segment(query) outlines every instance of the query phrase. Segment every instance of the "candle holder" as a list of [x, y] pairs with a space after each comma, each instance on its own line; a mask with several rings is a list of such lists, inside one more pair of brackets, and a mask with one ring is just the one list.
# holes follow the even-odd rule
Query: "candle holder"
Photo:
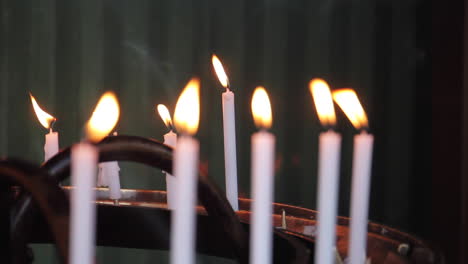
[[[228, 245], [231, 250], [229, 257], [234, 257], [242, 263], [247, 263], [248, 255], [248, 238], [247, 234], [227, 200], [222, 193], [209, 179], [206, 173], [201, 170], [198, 182], [198, 197], [206, 212], [212, 221], [210, 231], [212, 233], [213, 227], [223, 231], [224, 233], [222, 244]], [[162, 143], [144, 138], [132, 136], [114, 136], [106, 138], [97, 145], [100, 152], [100, 162], [111, 161], [134, 161], [158, 168], [168, 172], [172, 172], [172, 149]], [[20, 237], [19, 241], [26, 241], [25, 237], [38, 228], [32, 228], [35, 222], [34, 218], [32, 200], [27, 194], [23, 194], [16, 205], [13, 230]], [[48, 171], [48, 178], [57, 182], [61, 181], [69, 175], [70, 165], [70, 147], [63, 150], [47, 162], [42, 166], [43, 170]], [[309, 251], [307, 247], [299, 242], [295, 238], [283, 235], [282, 232], [275, 231], [276, 240], [285, 245], [295, 245], [288, 247], [292, 250], [297, 252], [291, 255], [299, 255], [293, 258], [294, 262], [289, 261], [284, 263], [306, 263], [308, 260], [299, 256], [308, 256], [308, 253], [296, 254], [300, 251], [304, 252]]]
[[[67, 261], [68, 235], [68, 211], [65, 194], [73, 187], [58, 187], [57, 183], [69, 176], [70, 162], [70, 148], [63, 150], [42, 166], [42, 168], [29, 164], [6, 161], [0, 163], [0, 176], [5, 176], [4, 167], [12, 167], [22, 173], [22, 181], [12, 182], [25, 188], [17, 189], [10, 201], [14, 208], [11, 224], [11, 246], [16, 249], [13, 254], [27, 256], [26, 243], [56, 243], [63, 263]], [[166, 192], [146, 190], [122, 190], [122, 197], [117, 205], [109, 199], [107, 188], [96, 188], [97, 196], [97, 245], [151, 249], [169, 249], [170, 214], [166, 202]], [[234, 212], [224, 195], [209, 179], [205, 171], [200, 171], [198, 182], [198, 192], [200, 204], [197, 208], [197, 252], [215, 256], [236, 259], [241, 263], [248, 263], [248, 234], [250, 219], [250, 199], [239, 198], [240, 211]], [[313, 258], [315, 235], [316, 211], [284, 204], [275, 203], [273, 212], [274, 226], [274, 263], [311, 263]], [[434, 264], [443, 263], [443, 258], [437, 249], [410, 235], [377, 223], [368, 223], [368, 253], [373, 263], [391, 264], [421, 263]], [[172, 149], [159, 142], [139, 137], [129, 136], [113, 136], [105, 139], [97, 145], [100, 152], [100, 161], [133, 161], [161, 169], [168, 172], [172, 172]], [[349, 218], [339, 217], [337, 228], [337, 252], [342, 256], [346, 256], [348, 245], [348, 230]], [[62, 202], [49, 204], [49, 210], [44, 205], [45, 197]], [[26, 263], [31, 260], [21, 256], [14, 258], [17, 263]], [[37, 202], [44, 218], [35, 210], [33, 200]], [[59, 220], [54, 220], [48, 214], [52, 212]], [[28, 181], [43, 183], [32, 186]], [[2, 211], [0, 220], [4, 219], [6, 211]], [[43, 226], [51, 226], [51, 232]], [[54, 192], [56, 196], [49, 195]]]

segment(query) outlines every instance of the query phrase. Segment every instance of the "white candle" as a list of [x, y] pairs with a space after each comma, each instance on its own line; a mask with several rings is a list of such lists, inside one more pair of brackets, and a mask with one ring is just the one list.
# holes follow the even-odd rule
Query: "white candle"
[[58, 136], [58, 132], [53, 132], [51, 125], [56, 121], [56, 118], [52, 116], [40, 108], [35, 98], [34, 98], [30, 92], [30, 97], [32, 104], [33, 108], [40, 123], [47, 129], [49, 129], [49, 133], [45, 135], [44, 154], [44, 161], [48, 160], [58, 152], [59, 148]]
[[235, 99], [234, 94], [229, 88], [229, 81], [221, 62], [217, 56], [213, 54], [212, 59], [212, 63], [219, 80], [222, 85], [226, 90], [222, 95], [223, 120], [224, 140], [225, 175], [226, 195], [228, 200], [235, 211], [239, 211], [238, 200], [237, 164], [236, 149], [235, 113]]
[[272, 118], [270, 102], [267, 93], [263, 87], [257, 87], [252, 98], [252, 110], [257, 127], [263, 130], [252, 135], [251, 142], [251, 152], [252, 162], [251, 167], [252, 195], [252, 208], [250, 240], [250, 263], [261, 264], [268, 264], [272, 263], [272, 217], [274, 186], [274, 169], [275, 137], [270, 133], [265, 130], [271, 127]]
[[328, 264], [335, 263], [335, 256], [334, 249], [336, 241], [336, 221], [338, 193], [339, 179], [339, 168], [341, 141], [341, 136], [333, 131], [329, 131], [320, 134], [319, 138], [318, 187], [318, 192], [317, 197], [318, 201], [317, 236], [317, 241], [315, 249], [315, 263]]
[[[177, 134], [173, 132], [173, 125], [171, 117], [169, 111], [166, 106], [162, 104], [157, 104], [157, 111], [165, 124], [170, 131], [164, 135], [164, 144], [175, 148], [177, 141]], [[163, 172], [166, 174], [166, 189], [167, 205], [169, 209], [175, 209], [176, 204], [175, 200], [177, 197], [177, 185], [178, 179], [167, 172]]]
[[199, 144], [194, 138], [186, 136], [182, 136], [177, 140], [177, 145], [174, 151], [174, 174], [178, 181], [178, 196], [176, 200], [176, 210], [173, 211], [173, 218], [171, 228], [171, 242], [170, 259], [172, 264], [189, 264], [195, 262], [195, 244], [196, 216], [197, 190], [197, 168], [198, 162]]
[[177, 189], [176, 210], [173, 211], [171, 221], [170, 264], [191, 264], [195, 262], [196, 220], [197, 187], [199, 144], [197, 140], [192, 137], [197, 131], [198, 127], [200, 107], [199, 106], [199, 80], [195, 78], [188, 83], [178, 99], [174, 115], [174, 121], [178, 132], [182, 135], [178, 138], [176, 147], [174, 151], [173, 162], [174, 174], [177, 179]]
[[225, 172], [226, 192], [226, 196], [232, 207], [235, 211], [239, 211], [238, 200], [238, 193], [237, 170], [236, 147], [235, 117], [234, 101], [235, 97], [233, 92], [227, 89], [222, 95], [223, 117], [224, 141]]
[[373, 144], [374, 136], [363, 131], [362, 133], [354, 137], [354, 142], [352, 178], [351, 216], [350, 231], [350, 252], [349, 254], [350, 264], [360, 264], [365, 263], [366, 258], [367, 238], [368, 214], [371, 168], [372, 160]]
[[107, 180], [105, 167], [106, 167], [105, 163], [99, 163], [98, 166], [97, 187], [108, 187], [109, 185]]
[[[105, 162], [103, 168], [104, 183], [108, 185], [109, 187], [109, 198], [112, 200], [119, 200], [121, 197], [120, 176], [119, 172], [120, 168], [117, 161], [112, 161], [108, 162]], [[118, 136], [117, 132], [113, 132], [113, 136]]]
[[58, 132], [53, 132], [51, 128], [50, 131], [47, 135], [46, 133], [45, 140], [44, 150], [45, 156], [44, 161], [47, 161], [57, 153], [58, 153], [59, 148], [58, 135], [59, 137]]
[[88, 143], [81, 143], [72, 147], [71, 154], [71, 181], [74, 188], [71, 194], [71, 200], [70, 249], [70, 264], [89, 264], [94, 263], [95, 227], [95, 213], [96, 209], [94, 204], [95, 198], [94, 186], [98, 159], [98, 150], [92, 145]]
[[[96, 182], [96, 173], [99, 151], [92, 143], [83, 142], [72, 147], [71, 152], [71, 181], [74, 188], [71, 194], [71, 221], [69, 233], [70, 235], [69, 260], [69, 264], [90, 264], [94, 263], [95, 234], [95, 219], [96, 211], [94, 186]], [[86, 129], [87, 138], [93, 142], [97, 142], [106, 136], [114, 127], [118, 120], [120, 112], [117, 100], [113, 93], [107, 92], [102, 96], [91, 117], [87, 124]]]
[[121, 197], [120, 176], [119, 174], [120, 168], [117, 161], [112, 161], [110, 162], [106, 162], [105, 172], [105, 178], [107, 179], [109, 186], [109, 198], [112, 200], [119, 200]]
[[[177, 197], [177, 181], [178, 179], [172, 175], [166, 172], [165, 171], [166, 176], [166, 180], [167, 200], [167, 205], [169, 209], [174, 209], [175, 207], [176, 202], [175, 201]], [[177, 141], [177, 134], [175, 133], [172, 130], [170, 131], [164, 135], [164, 144], [168, 145], [174, 148], [175, 148]]]
[[354, 143], [352, 177], [351, 204], [351, 210], [349, 250], [348, 255], [350, 264], [360, 264], [365, 263], [366, 259], [367, 230], [368, 220], [368, 211], [370, 187], [371, 168], [372, 164], [373, 136], [362, 129], [368, 128], [368, 121], [367, 116], [354, 90], [350, 89], [341, 89], [333, 93], [333, 98], [341, 108], [355, 128], [363, 131], [354, 137]]
[[[336, 241], [336, 222], [340, 164], [341, 136], [335, 132], [330, 130], [319, 134], [318, 183], [317, 199], [318, 203], [317, 230], [315, 252], [315, 259], [314, 263], [327, 264], [331, 264], [335, 263], [335, 254], [334, 250]], [[323, 79], [313, 79], [309, 86], [321, 124], [326, 127], [334, 126], [336, 122], [336, 118], [334, 109], [332, 96], [328, 85]]]

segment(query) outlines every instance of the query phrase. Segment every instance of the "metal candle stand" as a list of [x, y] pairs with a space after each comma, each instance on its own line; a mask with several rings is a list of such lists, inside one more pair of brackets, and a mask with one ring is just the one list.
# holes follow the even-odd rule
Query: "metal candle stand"
[[[27, 243], [55, 243], [61, 261], [66, 264], [68, 257], [68, 235], [69, 211], [66, 193], [70, 191], [70, 187], [59, 188], [58, 183], [70, 175], [70, 148], [66, 148], [40, 167], [25, 162], [6, 160], [0, 162], [0, 188], [7, 189], [0, 197], [0, 228], [5, 231], [0, 239], [6, 245], [0, 252], [7, 263], [32, 263], [32, 255]], [[118, 205], [108, 199], [107, 189], [97, 188], [97, 245], [132, 248], [155, 249], [169, 249], [170, 212], [166, 205], [166, 193], [162, 191], [134, 190], [122, 190], [122, 198]], [[241, 263], [248, 263], [248, 237], [250, 213], [250, 199], [240, 199], [240, 211], [234, 212], [223, 193], [210, 180], [206, 172], [200, 170], [198, 181], [198, 193], [199, 199], [197, 227], [197, 251], [204, 254], [234, 259]], [[316, 211], [283, 204], [274, 204], [274, 263], [312, 263], [313, 256], [315, 221]], [[392, 264], [417, 263], [443, 263], [443, 259], [439, 252], [422, 241], [405, 233], [378, 224], [370, 223], [368, 237], [368, 253], [373, 263]], [[120, 135], [106, 138], [97, 145], [100, 152], [100, 161], [132, 161], [148, 165], [168, 172], [172, 172], [172, 149], [162, 143], [141, 137]], [[337, 229], [337, 249], [340, 256], [346, 255], [347, 248], [348, 218], [339, 217]]]

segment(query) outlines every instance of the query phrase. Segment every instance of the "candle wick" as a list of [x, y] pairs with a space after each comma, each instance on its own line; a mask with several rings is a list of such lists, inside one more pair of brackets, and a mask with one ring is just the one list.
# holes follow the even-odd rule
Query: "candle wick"
[[330, 131], [334, 131], [334, 126], [330, 124], [326, 124], [325, 126], [324, 124], [324, 130], [328, 132]]
[[229, 80], [228, 78], [226, 85], [225, 90], [226, 88], [226, 92], [228, 92], [232, 91], [230, 85]]
[[49, 129], [51, 134], [53, 132], [53, 128], [57, 120], [55, 117], [51, 122], [50, 124], [50, 128]]
[[167, 128], [168, 126], [169, 132], [174, 131], [175, 131], [175, 128], [172, 122], [173, 121], [168, 121]]
[[370, 134], [369, 127], [367, 126], [363, 127], [362, 126], [360, 133], [361, 134]]

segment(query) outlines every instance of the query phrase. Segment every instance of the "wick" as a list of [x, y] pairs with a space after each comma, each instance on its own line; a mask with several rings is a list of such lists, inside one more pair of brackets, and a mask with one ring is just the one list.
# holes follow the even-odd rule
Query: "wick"
[[363, 127], [362, 127], [360, 131], [360, 134], [370, 134], [369, 129], [369, 127], [367, 126]]
[[53, 132], [53, 128], [57, 120], [55, 117], [50, 124], [50, 132], [52, 133]]
[[333, 132], [334, 130], [334, 126], [330, 124], [326, 124], [325, 126], [324, 124], [324, 130], [328, 132]]
[[231, 91], [230, 82], [229, 84], [229, 79], [227, 79], [226, 88], [225, 86], [226, 92], [230, 92]]
[[169, 132], [174, 131], [175, 131], [175, 127], [173, 125], [172, 121], [169, 121], [167, 125], [167, 127], [169, 130]]

